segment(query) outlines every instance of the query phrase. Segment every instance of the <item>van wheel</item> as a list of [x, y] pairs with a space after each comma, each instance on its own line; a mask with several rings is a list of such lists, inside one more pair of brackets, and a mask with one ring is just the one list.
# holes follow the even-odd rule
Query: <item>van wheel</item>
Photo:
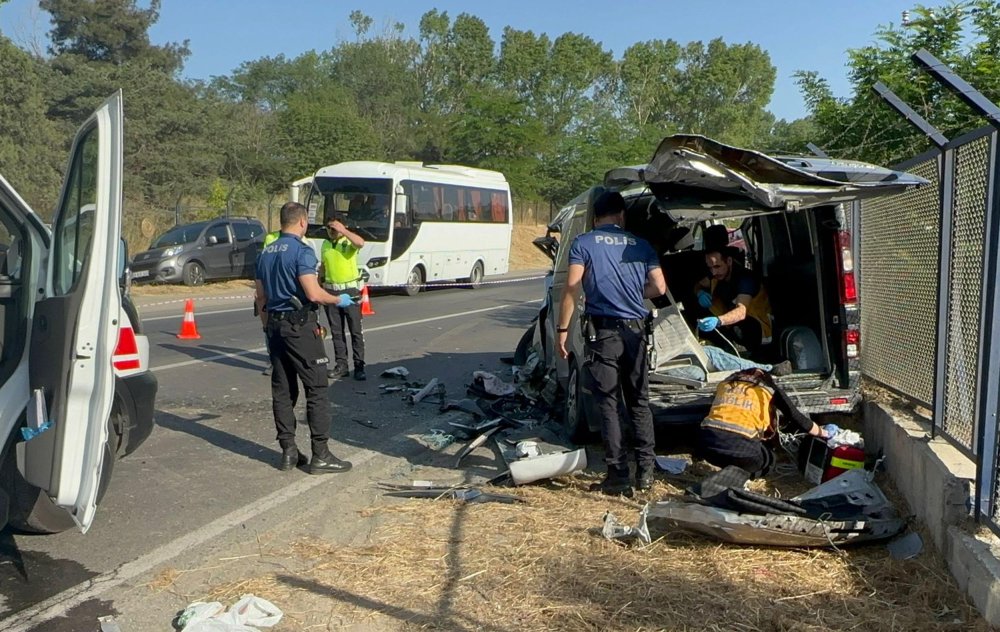
[[205, 280], [205, 272], [203, 267], [198, 262], [188, 262], [183, 269], [183, 281], [186, 286], [199, 286], [203, 284]]
[[563, 413], [563, 427], [567, 435], [572, 441], [581, 442], [589, 436], [589, 429], [583, 409], [582, 373], [575, 359], [571, 360], [565, 395], [565, 404]]
[[482, 285], [484, 274], [483, 265], [481, 261], [477, 261], [472, 270], [469, 277], [466, 279], [469, 289], [479, 289]]
[[418, 266], [412, 269], [407, 279], [404, 291], [406, 295], [412, 297], [417, 295], [422, 289], [425, 281], [423, 269]]

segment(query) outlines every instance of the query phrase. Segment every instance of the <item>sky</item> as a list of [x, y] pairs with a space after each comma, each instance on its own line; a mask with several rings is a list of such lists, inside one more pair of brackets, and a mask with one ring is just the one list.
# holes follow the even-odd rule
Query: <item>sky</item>
[[[371, 0], [348, 2], [341, 0], [162, 0], [159, 20], [149, 32], [154, 43], [189, 41], [190, 54], [182, 74], [189, 79], [204, 79], [229, 74], [243, 62], [283, 54], [289, 59], [309, 50], [327, 50], [341, 40], [354, 38], [347, 16], [359, 8], [381, 26], [391, 21], [404, 23], [407, 33], [416, 37], [420, 16], [435, 7], [453, 17], [465, 12], [482, 18], [498, 45], [505, 26], [549, 34], [553, 38], [565, 32], [582, 33], [600, 42], [618, 58], [632, 43], [654, 39], [673, 39], [681, 43], [720, 37], [729, 43], [755, 42], [769, 53], [777, 71], [774, 95], [768, 109], [778, 117], [792, 120], [808, 113], [792, 75], [799, 70], [814, 70], [829, 81], [835, 96], [850, 96], [846, 65], [848, 49], [874, 43], [878, 26], [900, 23], [902, 11], [915, 7], [915, 0], [837, 0], [831, 3], [806, 0], [505, 0], [491, 2], [440, 0]], [[23, 46], [44, 48], [49, 19], [34, 0], [11, 0], [0, 7], [0, 31]]]

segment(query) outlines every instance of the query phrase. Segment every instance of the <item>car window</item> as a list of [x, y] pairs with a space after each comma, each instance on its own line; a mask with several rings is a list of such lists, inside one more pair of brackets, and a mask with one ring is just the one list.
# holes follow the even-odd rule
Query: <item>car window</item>
[[225, 224], [218, 224], [207, 229], [205, 236], [207, 244], [211, 237], [215, 237], [218, 244], [229, 243], [229, 235]]
[[232, 224], [232, 226], [236, 241], [249, 241], [262, 234], [263, 234], [263, 226], [257, 223], [242, 222]]
[[96, 205], [96, 184], [98, 153], [98, 135], [95, 128], [86, 133], [78, 145], [73, 160], [53, 237], [55, 263], [53, 277], [53, 291], [58, 297], [70, 292], [80, 277], [90, 254], [89, 244], [93, 234], [93, 218]]
[[193, 224], [175, 227], [155, 240], [151, 246], [154, 249], [192, 243], [197, 240], [205, 225], [204, 223]]

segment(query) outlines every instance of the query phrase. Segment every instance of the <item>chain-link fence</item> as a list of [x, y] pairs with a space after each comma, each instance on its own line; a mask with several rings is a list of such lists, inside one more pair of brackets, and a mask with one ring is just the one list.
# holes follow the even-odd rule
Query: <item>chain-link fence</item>
[[860, 215], [861, 232], [860, 267], [862, 370], [864, 374], [928, 407], [933, 400], [934, 380], [935, 335], [937, 323], [937, 278], [940, 230], [939, 177], [939, 157], [936, 151], [932, 156], [919, 158], [912, 166], [902, 165], [903, 169], [927, 179], [932, 184], [903, 194], [863, 202]]

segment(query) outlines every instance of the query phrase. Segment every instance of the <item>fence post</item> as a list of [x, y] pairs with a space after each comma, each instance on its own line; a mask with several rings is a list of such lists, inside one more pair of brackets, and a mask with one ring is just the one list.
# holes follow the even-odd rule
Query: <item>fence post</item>
[[1000, 284], [996, 276], [1000, 273], [1000, 215], [1000, 193], [997, 186], [1000, 175], [1000, 158], [998, 154], [998, 136], [1000, 132], [1000, 108], [924, 48], [912, 55], [912, 59], [938, 82], [954, 92], [958, 98], [979, 114], [986, 118], [994, 128], [990, 141], [987, 188], [984, 239], [984, 261], [982, 285], [979, 351], [977, 360], [978, 378], [976, 404], [977, 433], [974, 437], [973, 451], [976, 456], [975, 508], [977, 522], [984, 517], [993, 530], [1000, 532], [994, 513], [995, 506], [998, 416], [1000, 412], [1000, 340]]
[[1000, 412], [1000, 343], [1000, 253], [1000, 189], [997, 185], [1000, 178], [1000, 157], [998, 153], [998, 138], [1000, 131], [994, 131], [990, 138], [990, 156], [986, 200], [987, 208], [984, 238], [984, 259], [980, 346], [979, 357], [979, 395], [977, 405], [978, 429], [976, 497], [977, 521], [984, 515], [996, 531], [995, 508], [998, 416]]
[[945, 412], [945, 399], [947, 383], [947, 373], [950, 287], [952, 256], [953, 209], [955, 189], [955, 149], [946, 148], [939, 159], [940, 186], [939, 184], [940, 198], [939, 254], [938, 269], [937, 321], [935, 347], [933, 412], [930, 437], [935, 438], [939, 425], [943, 424]]

